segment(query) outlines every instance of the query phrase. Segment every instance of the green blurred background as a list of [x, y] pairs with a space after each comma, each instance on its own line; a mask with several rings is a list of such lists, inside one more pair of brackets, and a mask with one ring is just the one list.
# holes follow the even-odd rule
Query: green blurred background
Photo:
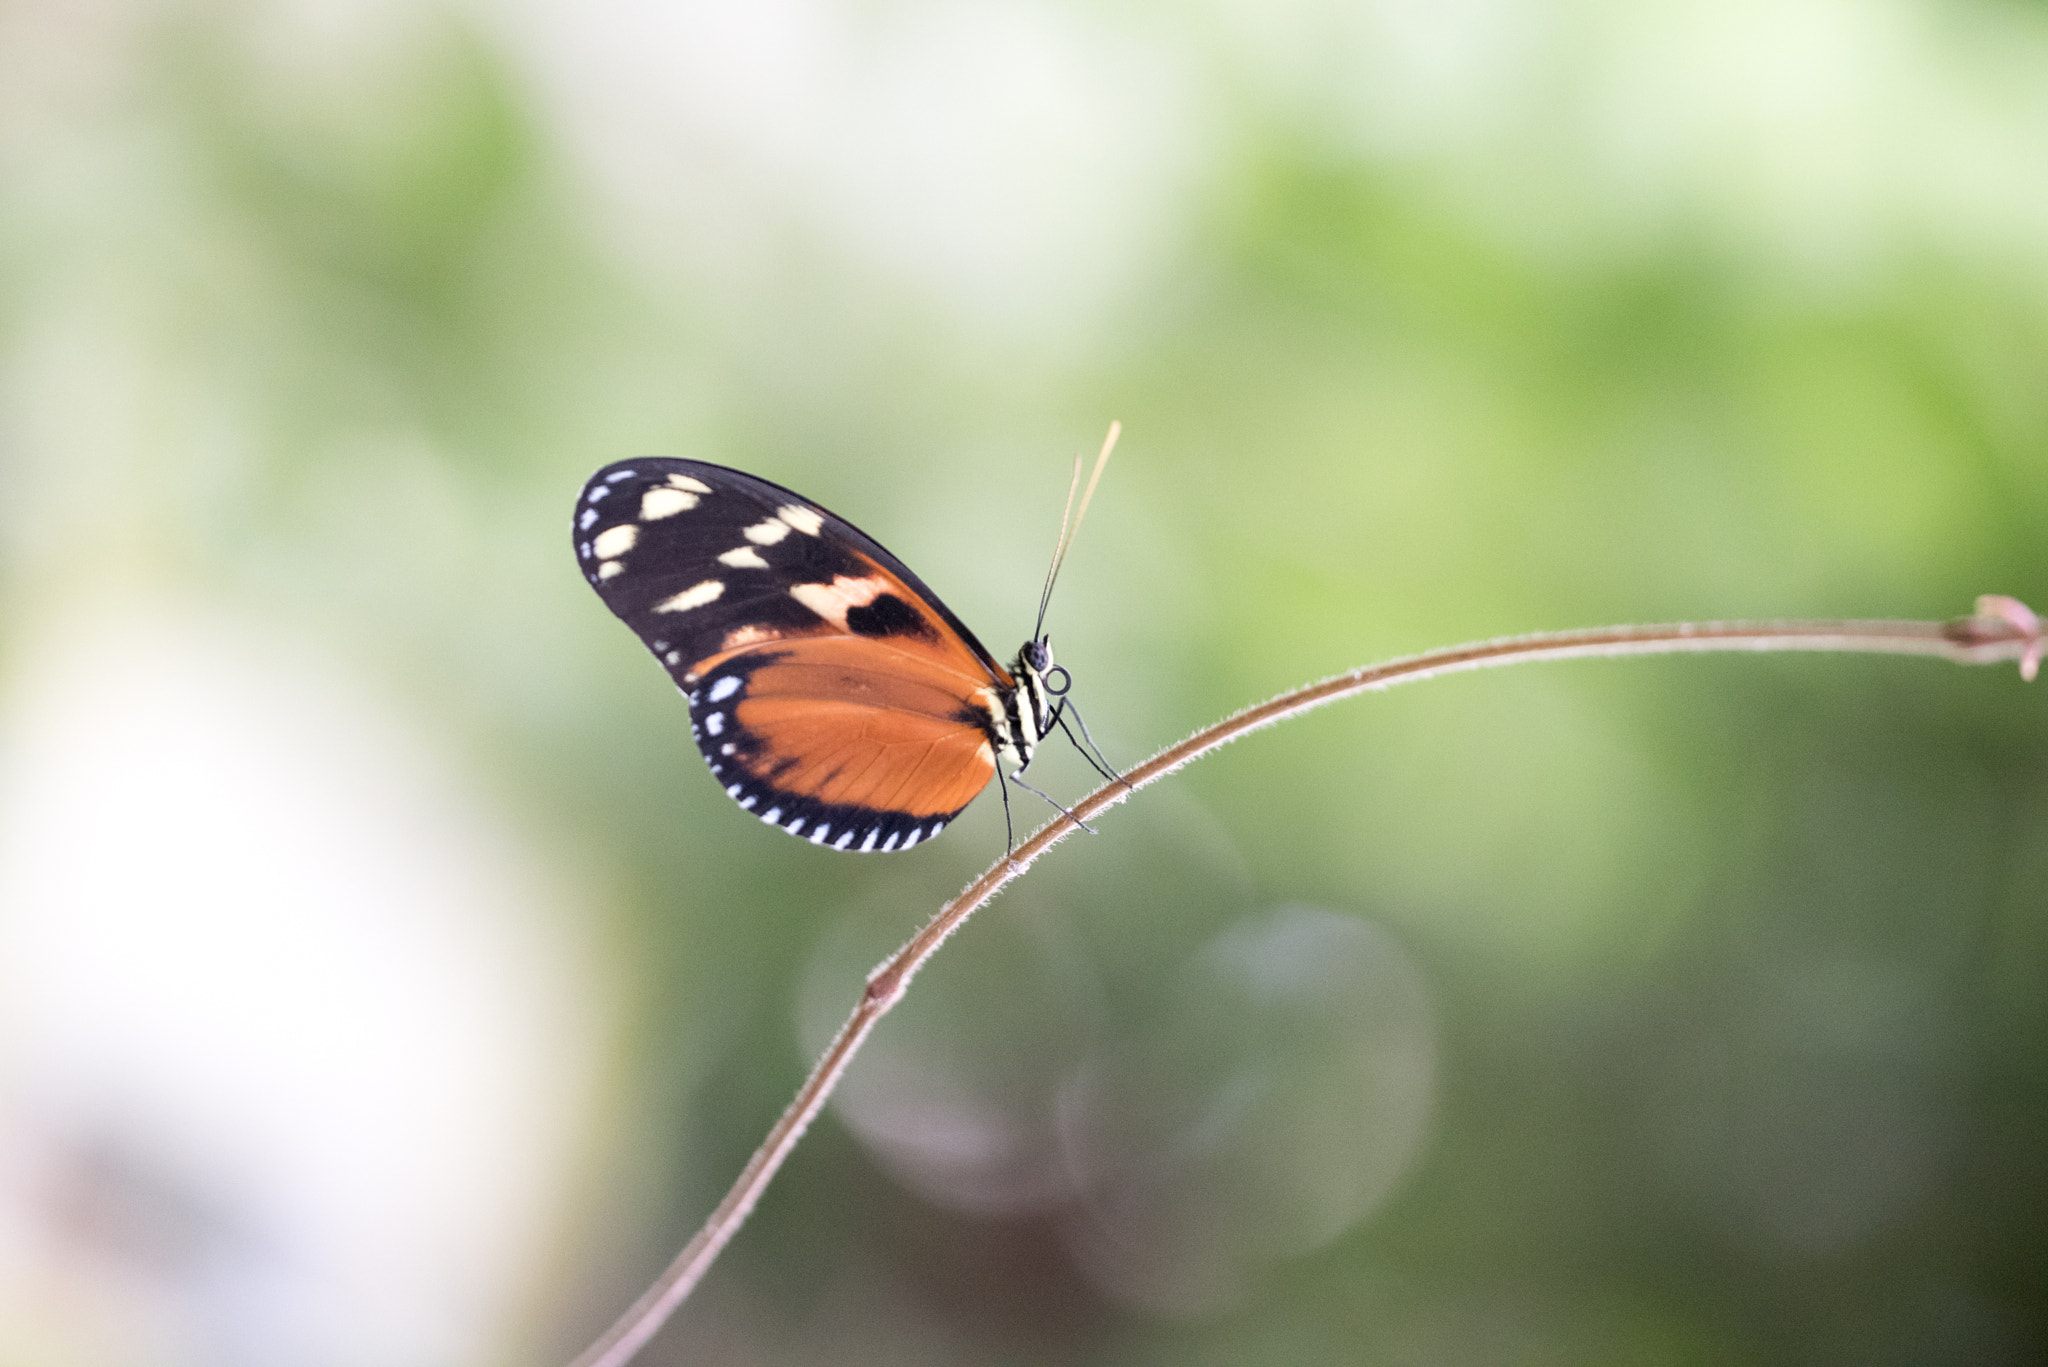
[[[935, 847], [883, 860], [822, 852], [743, 820], [705, 775], [670, 684], [579, 581], [565, 529], [580, 480], [606, 460], [653, 452], [735, 464], [805, 491], [897, 550], [1005, 658], [1027, 628], [1073, 458], [1127, 424], [1049, 623], [1098, 741], [1127, 764], [1244, 704], [1361, 662], [1489, 635], [1631, 620], [1961, 614], [1980, 591], [2048, 597], [2048, 7], [2019, 0], [1213, 0], [1195, 5], [484, 0], [11, 0], [0, 20], [0, 1360], [25, 1367], [432, 1367], [563, 1362], [634, 1296], [714, 1203], [878, 958], [1002, 848], [992, 796]], [[2048, 721], [2014, 672], [1859, 656], [1542, 664], [1347, 703], [1230, 749], [1103, 818], [967, 927], [917, 986], [650, 1363], [2023, 1364], [2048, 1352]], [[1049, 753], [1033, 775], [1069, 797], [1092, 785], [1073, 757]]]

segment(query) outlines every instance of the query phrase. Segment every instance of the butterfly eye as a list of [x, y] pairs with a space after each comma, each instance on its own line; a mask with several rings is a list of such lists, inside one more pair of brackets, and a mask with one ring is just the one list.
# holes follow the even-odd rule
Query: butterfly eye
[[1042, 682], [1047, 694], [1053, 697], [1065, 697], [1071, 686], [1071, 676], [1064, 666], [1055, 665], [1045, 673]]

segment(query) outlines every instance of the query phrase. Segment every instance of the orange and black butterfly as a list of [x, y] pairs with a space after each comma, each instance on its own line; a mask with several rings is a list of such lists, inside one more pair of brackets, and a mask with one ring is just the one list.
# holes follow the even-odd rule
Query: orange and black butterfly
[[593, 474], [578, 499], [572, 534], [582, 571], [610, 609], [635, 632], [670, 673], [690, 706], [693, 736], [728, 795], [764, 822], [836, 851], [904, 851], [939, 834], [1006, 764], [1021, 774], [1038, 744], [1061, 719], [1069, 679], [1040, 629], [1060, 555], [1041, 598], [1039, 624], [1007, 669], [906, 565], [858, 528], [786, 488], [737, 470], [692, 460], [656, 458], [617, 462]]

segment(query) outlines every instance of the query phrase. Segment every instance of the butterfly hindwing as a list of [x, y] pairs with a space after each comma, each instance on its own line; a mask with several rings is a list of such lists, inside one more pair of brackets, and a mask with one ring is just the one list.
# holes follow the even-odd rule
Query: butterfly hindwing
[[578, 501], [574, 532], [579, 564], [600, 596], [664, 664], [690, 703], [694, 735], [714, 774], [734, 799], [764, 821], [836, 850], [902, 850], [934, 835], [985, 786], [994, 769], [985, 720], [1011, 676], [901, 561], [852, 525], [778, 485], [724, 467], [674, 459], [647, 459], [610, 465], [591, 478]]

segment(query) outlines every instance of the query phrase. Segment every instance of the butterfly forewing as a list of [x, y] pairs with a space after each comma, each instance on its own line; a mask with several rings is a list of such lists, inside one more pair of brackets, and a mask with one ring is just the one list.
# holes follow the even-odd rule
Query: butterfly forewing
[[1012, 678], [906, 566], [857, 528], [778, 485], [723, 467], [671, 458], [620, 462], [593, 475], [578, 500], [574, 537], [582, 570], [603, 599], [664, 664], [690, 703], [693, 733], [714, 774], [737, 802], [765, 821], [835, 850], [902, 850], [938, 833], [985, 785], [995, 770], [985, 720]]

